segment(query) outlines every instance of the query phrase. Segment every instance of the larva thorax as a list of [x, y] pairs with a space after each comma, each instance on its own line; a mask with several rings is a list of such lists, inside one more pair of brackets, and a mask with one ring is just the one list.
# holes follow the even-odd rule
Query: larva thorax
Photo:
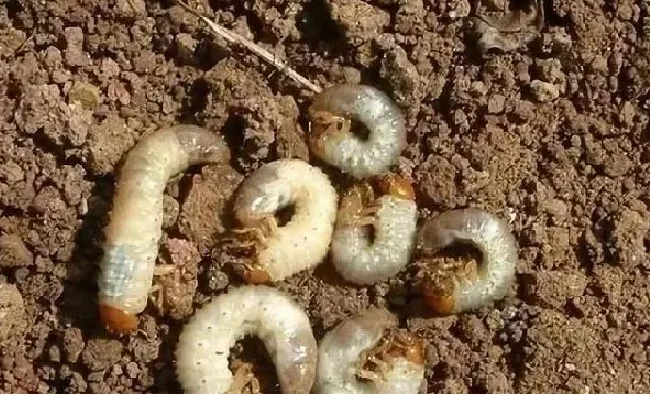
[[413, 247], [417, 221], [417, 208], [414, 198], [414, 192], [409, 182], [402, 178], [392, 174], [376, 178], [371, 182], [363, 181], [352, 186], [342, 198], [332, 241], [331, 257], [336, 269], [346, 280], [358, 284], [369, 284], [384, 280], [398, 273], [409, 261]]
[[[316, 96], [309, 110], [310, 120], [309, 142], [313, 152], [325, 162], [356, 178], [365, 178], [385, 173], [406, 145], [405, 119], [401, 111], [389, 97], [379, 90], [370, 86], [342, 84], [329, 87]], [[359, 130], [353, 130], [354, 120], [367, 129], [367, 138], [359, 138]]]
[[128, 153], [120, 170], [108, 226], [105, 230], [104, 252], [99, 279], [99, 294], [100, 317], [110, 331], [127, 332], [134, 330], [137, 323], [135, 315], [145, 309], [154, 274], [155, 263], [158, 252], [158, 242], [162, 234], [163, 200], [164, 189], [170, 177], [193, 165], [205, 163], [221, 163], [229, 161], [230, 153], [225, 142], [220, 136], [197, 126], [180, 125], [158, 130], [143, 137]]
[[381, 203], [377, 200], [385, 196], [396, 201], [414, 201], [415, 194], [410, 182], [403, 178], [392, 174], [387, 174], [367, 181], [363, 181], [356, 183], [349, 188], [341, 199], [337, 220], [337, 226], [360, 226], [369, 220], [364, 220], [364, 216], [375, 213]]
[[262, 340], [274, 362], [277, 375], [283, 393], [308, 394], [314, 381], [317, 361], [317, 344], [305, 312], [287, 295], [267, 286], [253, 286], [249, 285], [233, 289], [217, 297], [198, 311], [184, 327], [179, 339], [176, 351], [177, 365], [177, 374], [182, 387], [189, 394], [199, 394], [210, 393], [217, 394], [234, 393], [251, 380], [249, 376], [242, 376], [241, 369], [234, 374], [229, 370], [228, 361], [231, 348], [247, 335], [257, 336]]
[[[266, 164], [258, 169], [243, 182], [237, 194], [234, 205], [235, 217], [243, 227], [234, 230], [225, 245], [236, 255], [238, 262], [236, 266], [239, 272], [248, 283], [262, 283], [281, 280], [298, 272], [313, 267], [322, 261], [329, 248], [336, 213], [337, 195], [326, 175], [319, 169], [303, 161], [294, 159], [286, 159]], [[293, 214], [287, 223], [281, 226], [276, 217], [277, 212], [288, 207], [293, 207]]]
[[423, 342], [418, 337], [398, 328], [396, 317], [384, 309], [372, 307], [362, 313], [342, 322], [326, 334], [319, 346], [318, 372], [315, 390], [317, 394], [337, 394], [343, 392], [353, 394], [372, 393], [394, 393], [413, 394], [417, 393], [424, 379], [425, 362]]
[[418, 248], [421, 259], [425, 262], [439, 251], [455, 244], [466, 244], [480, 252], [480, 260], [478, 264], [473, 261], [456, 261], [427, 268], [423, 284], [423, 295], [429, 306], [438, 313], [445, 314], [456, 313], [476, 309], [503, 297], [507, 294], [510, 284], [514, 281], [517, 258], [516, 241], [505, 221], [479, 209], [469, 208], [445, 212], [423, 224], [418, 236]]

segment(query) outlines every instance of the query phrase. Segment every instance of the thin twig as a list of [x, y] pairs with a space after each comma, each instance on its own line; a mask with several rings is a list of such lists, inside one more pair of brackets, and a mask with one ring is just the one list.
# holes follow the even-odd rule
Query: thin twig
[[200, 13], [193, 9], [187, 4], [181, 0], [176, 0], [176, 2], [186, 9], [186, 10], [204, 21], [212, 30], [216, 34], [222, 37], [230, 43], [243, 46], [286, 74], [291, 79], [305, 86], [316, 93], [320, 93], [323, 89], [318, 86], [299, 74], [285, 63], [266, 50], [236, 33], [229, 30], [214, 22]]

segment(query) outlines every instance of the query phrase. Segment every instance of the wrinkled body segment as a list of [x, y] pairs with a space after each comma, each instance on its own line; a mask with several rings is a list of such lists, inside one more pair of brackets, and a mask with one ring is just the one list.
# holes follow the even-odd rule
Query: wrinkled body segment
[[[373, 190], [363, 184], [356, 185], [342, 198], [337, 221], [332, 240], [331, 257], [336, 270], [347, 280], [355, 284], [364, 285], [386, 280], [400, 272], [409, 262], [414, 247], [417, 222], [417, 208], [412, 187], [396, 177], [391, 177], [389, 182], [385, 186], [381, 196], [375, 199]], [[370, 236], [371, 225], [375, 236]]]
[[223, 163], [229, 161], [230, 155], [227, 145], [221, 137], [197, 126], [179, 125], [154, 132], [146, 136], [128, 152], [120, 172], [108, 225], [105, 231], [104, 253], [98, 282], [99, 290], [100, 317], [110, 331], [125, 332], [133, 331], [136, 325], [135, 315], [143, 311], [146, 305], [153, 278], [155, 263], [158, 252], [158, 242], [162, 234], [163, 204], [163, 193], [169, 178], [185, 170], [190, 166], [207, 163]]
[[464, 275], [461, 271], [448, 273], [445, 286], [441, 283], [425, 282], [424, 287], [425, 299], [436, 312], [446, 314], [474, 310], [506, 296], [515, 278], [518, 253], [515, 236], [510, 232], [507, 222], [479, 209], [468, 208], [445, 212], [427, 222], [422, 226], [418, 235], [418, 249], [422, 255], [431, 255], [455, 243], [464, 243], [476, 248], [482, 253], [482, 260], [476, 269], [475, 275]]
[[199, 310], [195, 314], [183, 329], [178, 342], [176, 353], [178, 379], [185, 393], [190, 394], [225, 394], [239, 383], [229, 368], [228, 360], [231, 348], [247, 335], [257, 336], [262, 340], [275, 364], [277, 375], [283, 394], [309, 394], [314, 381], [317, 361], [317, 345], [306, 313], [286, 295], [270, 287], [249, 285], [231, 290], [227, 293], [219, 296]]
[[[249, 246], [253, 250], [251, 258], [242, 260], [243, 274], [248, 283], [259, 283], [279, 281], [301, 271], [312, 268], [323, 261], [329, 250], [336, 215], [337, 195], [329, 179], [320, 169], [300, 160], [286, 159], [266, 164], [257, 170], [243, 182], [237, 194], [234, 204], [234, 215], [243, 227], [239, 232], [243, 239], [252, 238]], [[280, 226], [276, 217], [277, 212], [286, 207], [293, 207], [293, 214], [285, 226]]]
[[[397, 318], [386, 310], [372, 307], [363, 313], [344, 321], [327, 333], [319, 345], [318, 370], [315, 387], [315, 393], [320, 394], [417, 394], [424, 381], [425, 364], [422, 343], [411, 335], [397, 330]], [[365, 370], [364, 365], [368, 363], [373, 364], [372, 370]]]
[[[325, 162], [356, 178], [365, 178], [385, 173], [394, 162], [406, 145], [406, 129], [404, 116], [399, 108], [386, 94], [369, 85], [334, 85], [316, 96], [309, 110], [311, 125], [309, 140], [312, 151]], [[366, 128], [368, 133], [367, 139], [360, 138], [352, 129], [354, 120]]]

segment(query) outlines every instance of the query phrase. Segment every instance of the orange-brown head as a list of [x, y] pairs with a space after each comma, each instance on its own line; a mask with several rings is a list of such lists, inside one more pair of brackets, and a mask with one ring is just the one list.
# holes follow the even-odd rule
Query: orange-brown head
[[455, 302], [453, 293], [441, 290], [440, 286], [436, 285], [429, 278], [422, 283], [422, 292], [425, 303], [436, 313], [443, 315], [449, 315], [454, 313]]
[[99, 304], [99, 309], [100, 319], [108, 331], [119, 334], [127, 334], [133, 331], [137, 328], [138, 322], [137, 317], [134, 315], [115, 307], [103, 304]]
[[267, 283], [271, 281], [269, 274], [265, 271], [260, 269], [254, 268], [245, 267], [242, 272], [241, 275], [244, 280], [247, 284], [263, 284]]
[[406, 359], [411, 362], [423, 365], [425, 362], [424, 348], [423, 341], [418, 338], [414, 338], [411, 342], [410, 346], [407, 348], [405, 356]]
[[351, 121], [344, 117], [335, 115], [327, 111], [317, 110], [310, 109], [310, 118], [308, 139], [313, 148], [322, 149], [321, 145], [326, 138], [331, 139], [333, 138], [344, 139], [351, 127]]
[[401, 331], [392, 344], [390, 351], [391, 356], [404, 358], [411, 362], [423, 365], [425, 362], [424, 347], [423, 340], [414, 334]]
[[389, 174], [377, 178], [376, 183], [378, 191], [383, 195], [390, 195], [394, 197], [409, 200], [415, 200], [415, 192], [410, 182], [404, 178], [394, 174]]

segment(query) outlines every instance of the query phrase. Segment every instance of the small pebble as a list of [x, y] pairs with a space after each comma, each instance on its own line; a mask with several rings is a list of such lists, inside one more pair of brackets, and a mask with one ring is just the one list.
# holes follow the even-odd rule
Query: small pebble
[[488, 112], [491, 114], [495, 114], [502, 113], [504, 109], [505, 105], [505, 97], [501, 95], [494, 95], [489, 98], [488, 103]]
[[556, 85], [538, 80], [533, 80], [530, 84], [531, 93], [536, 100], [540, 102], [548, 102], [557, 99], [560, 95], [559, 89]]
[[76, 363], [79, 358], [79, 356], [83, 349], [84, 345], [81, 330], [77, 328], [72, 327], [65, 330], [63, 336], [63, 341], [64, 345], [63, 349], [66, 360], [71, 363]]
[[194, 61], [194, 53], [198, 43], [190, 34], [185, 33], [181, 33], [176, 36], [175, 42], [176, 46], [176, 51], [178, 58], [186, 64], [192, 64]]
[[0, 268], [11, 268], [31, 265], [34, 260], [33, 254], [29, 251], [20, 237], [13, 234], [7, 234], [0, 236]]
[[101, 94], [99, 89], [93, 85], [85, 82], [76, 82], [68, 92], [68, 103], [71, 104], [77, 102], [81, 104], [84, 109], [88, 110], [92, 110], [96, 108], [101, 102]]
[[21, 335], [26, 326], [26, 318], [23, 299], [16, 286], [12, 284], [0, 284], [0, 342], [4, 341], [15, 336]]

